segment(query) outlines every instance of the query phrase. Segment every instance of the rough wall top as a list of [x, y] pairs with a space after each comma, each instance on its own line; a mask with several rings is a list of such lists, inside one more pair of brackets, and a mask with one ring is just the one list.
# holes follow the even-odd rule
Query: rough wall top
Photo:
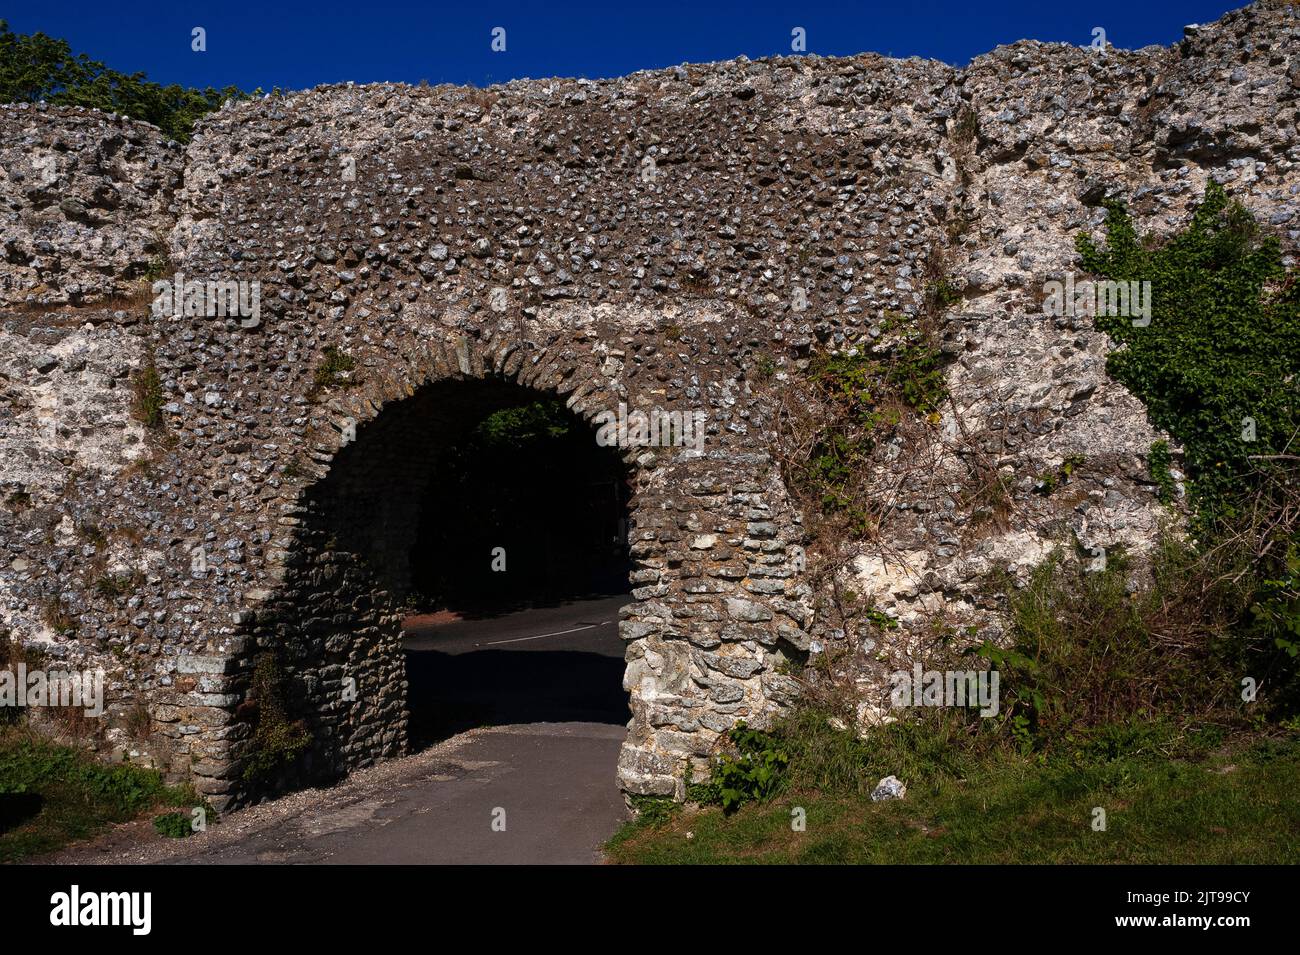
[[180, 148], [148, 124], [93, 110], [7, 103], [0, 107], [0, 194], [0, 303], [42, 305], [103, 301], [130, 290], [154, 260], [165, 255], [165, 236], [175, 220], [169, 211], [170, 199], [179, 181], [183, 155]]
[[[276, 101], [236, 104], [206, 121], [190, 146], [173, 249], [178, 262], [197, 273], [230, 267], [230, 249], [247, 275], [272, 268], [301, 277], [350, 255], [389, 275], [354, 276], [333, 318], [351, 318], [368, 292], [364, 318], [386, 319], [398, 305], [376, 289], [405, 281], [430, 285], [451, 305], [485, 308], [491, 287], [505, 287], [529, 319], [545, 304], [576, 299], [594, 304], [671, 296], [729, 300], [780, 323], [787, 336], [837, 330], [872, 309], [914, 310], [919, 302], [918, 263], [944, 200], [926, 195], [937, 175], [943, 120], [957, 105], [951, 69], [941, 64], [862, 57], [841, 61], [742, 61], [658, 72], [616, 81], [526, 81], [485, 90], [383, 86], [322, 88]], [[807, 285], [809, 309], [803, 316], [791, 311], [791, 286]], [[850, 277], [873, 278], [875, 289], [852, 288]]]
[[[338, 85], [229, 106], [201, 123], [184, 160], [148, 125], [79, 109], [17, 106], [0, 107], [5, 136], [0, 191], [6, 205], [5, 269], [0, 294], [8, 303], [77, 303], [122, 293], [121, 283], [145, 273], [158, 254], [159, 233], [178, 221], [171, 243], [178, 254], [224, 256], [225, 237], [255, 219], [229, 220], [232, 203], [204, 197], [242, 179], [297, 195], [339, 185], [343, 163], [354, 163], [363, 188], [350, 190], [347, 215], [383, 212], [363, 183], [387, 193], [430, 188], [411, 166], [422, 163], [447, 199], [473, 200], [482, 231], [505, 236], [488, 266], [515, 252], [521, 226], [534, 236], [560, 222], [570, 234], [548, 237], [561, 255], [595, 244], [586, 265], [543, 274], [542, 291], [603, 297], [679, 292], [682, 280], [701, 280], [716, 293], [759, 299], [809, 275], [802, 268], [756, 277], [725, 268], [727, 256], [767, 266], [850, 242], [867, 262], [891, 213], [908, 220], [895, 254], [904, 273], [915, 260], [914, 233], [953, 214], [941, 184], [951, 177], [952, 129], [963, 101], [977, 111], [978, 144], [968, 166], [1017, 159], [1026, 168], [1071, 174], [1064, 151], [1112, 159], [1114, 178], [1091, 176], [1084, 194], [1144, 186], [1130, 160], [1137, 153], [1155, 169], [1182, 162], [1295, 159], [1296, 25], [1280, 4], [1237, 10], [1211, 26], [1190, 28], [1180, 45], [1126, 51], [1022, 41], [977, 58], [964, 70], [921, 59], [795, 57], [682, 66], [610, 80], [521, 80], [486, 89]], [[872, 301], [846, 301], [821, 287], [804, 319], [834, 334]], [[166, 215], [182, 167], [187, 184], [175, 219]], [[618, 261], [589, 263], [615, 242], [631, 274]], [[808, 260], [813, 269], [834, 285], [834, 267]]]

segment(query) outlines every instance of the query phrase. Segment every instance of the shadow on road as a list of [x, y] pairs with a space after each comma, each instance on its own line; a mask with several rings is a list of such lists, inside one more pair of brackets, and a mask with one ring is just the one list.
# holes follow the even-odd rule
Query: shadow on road
[[622, 688], [624, 659], [596, 653], [569, 651], [476, 650], [468, 653], [451, 654], [430, 650], [407, 650], [406, 659], [411, 713], [410, 742], [414, 751], [474, 727], [497, 725], [546, 722], [595, 722], [623, 725], [629, 721], [628, 695]]

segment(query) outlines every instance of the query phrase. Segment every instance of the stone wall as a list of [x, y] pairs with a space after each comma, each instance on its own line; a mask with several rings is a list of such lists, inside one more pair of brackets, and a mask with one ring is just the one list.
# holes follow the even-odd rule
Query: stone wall
[[[633, 716], [618, 775], [628, 792], [680, 794], [686, 760], [701, 761], [735, 719], [762, 724], [798, 691], [787, 665], [847, 640], [867, 722], [878, 715], [879, 662], [909, 649], [909, 633], [937, 616], [997, 632], [997, 600], [982, 580], [997, 565], [1022, 572], [1071, 534], [1086, 545], [1148, 547], [1162, 518], [1143, 457], [1154, 438], [1138, 401], [1104, 375], [1105, 340], [1084, 320], [1043, 317], [1042, 282], [1074, 268], [1073, 234], [1099, 228], [1106, 195], [1128, 198], [1143, 228], [1177, 228], [1211, 176], [1253, 209], [1293, 254], [1300, 236], [1297, 24], [1280, 5], [1257, 5], [1195, 29], [1175, 47], [1106, 52], [1031, 41], [997, 49], [960, 70], [934, 61], [805, 57], [684, 66], [609, 80], [526, 80], [487, 89], [339, 85], [229, 106], [206, 119], [183, 150], [146, 125], [73, 108], [0, 106], [4, 263], [0, 283], [0, 627], [56, 657], [105, 667], [113, 694], [104, 755], [155, 763], [228, 807], [259, 794], [243, 777], [252, 731], [249, 677], [259, 653], [279, 655], [293, 701], [313, 730], [310, 773], [330, 775], [404, 749], [406, 700], [398, 636], [408, 498], [423, 478], [399, 449], [430, 446], [498, 387], [517, 385], [560, 396], [586, 421], [621, 404], [705, 412], [704, 448], [629, 449], [634, 597], [622, 620]], [[873, 540], [832, 542], [837, 571], [903, 624], [888, 634], [847, 629], [805, 578], [805, 525], [778, 472], [780, 389], [803, 371], [813, 349], [885, 348], [891, 316], [917, 317], [930, 276], [945, 275], [962, 297], [942, 318], [951, 406], [879, 450], [871, 475], [886, 514]], [[150, 279], [259, 282], [258, 318], [150, 315]], [[1016, 505], [1006, 527], [982, 523], [971, 489], [975, 459], [1005, 473]], [[131, 415], [131, 376], [151, 364], [160, 374], [161, 426], [148, 430]], [[354, 380], [320, 389], [314, 378], [328, 347], [352, 356]], [[1034, 494], [1035, 478], [1069, 458], [1082, 458], [1067, 494]], [[129, 592], [97, 584], [129, 577]]]

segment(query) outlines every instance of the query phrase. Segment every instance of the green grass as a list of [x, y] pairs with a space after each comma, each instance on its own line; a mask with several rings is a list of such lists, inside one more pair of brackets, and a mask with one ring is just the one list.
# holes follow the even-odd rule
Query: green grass
[[[1300, 738], [1241, 740], [1202, 759], [1161, 760], [1142, 755], [1089, 764], [1047, 763], [1000, 754], [960, 779], [942, 778], [910, 787], [905, 800], [875, 803], [859, 793], [819, 790], [789, 791], [766, 804], [750, 804], [728, 817], [717, 808], [660, 813], [628, 823], [605, 846], [613, 862], [637, 864], [1187, 864], [1300, 863]], [[792, 808], [806, 810], [806, 831], [792, 831]], [[1094, 806], [1106, 809], [1106, 831], [1092, 829]]]
[[203, 804], [190, 788], [166, 786], [157, 772], [121, 764], [108, 766], [94, 762], [89, 755], [72, 748], [52, 744], [18, 728], [0, 734], [0, 863], [10, 863], [53, 851], [77, 840], [89, 839], [113, 824], [129, 821], [159, 806], [190, 807]]

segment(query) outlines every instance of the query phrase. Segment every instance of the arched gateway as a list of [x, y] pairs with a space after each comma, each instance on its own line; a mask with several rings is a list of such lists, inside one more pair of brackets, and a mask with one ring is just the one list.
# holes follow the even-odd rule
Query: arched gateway
[[[235, 719], [211, 735], [208, 775], [208, 786], [237, 803], [271, 785], [337, 775], [406, 751], [408, 714], [399, 603], [410, 580], [409, 562], [432, 460], [461, 423], [479, 420], [518, 385], [557, 397], [591, 426], [592, 439], [618, 440], [633, 486], [628, 538], [634, 599], [622, 610], [619, 631], [626, 644], [625, 686], [633, 714], [617, 775], [627, 792], [681, 795], [687, 760], [704, 761], [719, 734], [741, 720], [761, 722], [792, 696], [794, 682], [776, 671], [781, 659], [807, 650], [808, 588], [799, 582], [801, 530], [758, 435], [746, 433], [662, 388], [628, 387], [623, 368], [636, 343], [559, 342], [543, 348], [516, 341], [487, 343], [452, 334], [442, 343], [427, 340], [389, 376], [384, 369], [358, 368], [355, 376], [370, 387], [325, 387], [320, 406], [330, 425], [303, 470], [296, 500], [279, 520], [284, 536], [268, 555], [276, 584], [253, 594], [232, 642], [240, 652], [183, 660], [182, 670], [223, 677]], [[287, 762], [265, 749], [285, 743], [277, 734], [298, 735], [302, 754]], [[655, 347], [647, 345], [646, 368], [653, 368]], [[270, 774], [259, 772], [264, 763], [279, 763]], [[661, 386], [657, 375], [633, 376]]]
[[[965, 66], [875, 56], [740, 58], [600, 80], [537, 79], [481, 89], [344, 84], [230, 104], [202, 119], [185, 146], [122, 116], [44, 104], [0, 104], [0, 639], [69, 667], [105, 670], [106, 709], [90, 742], [101, 757], [157, 766], [224, 808], [258, 797], [283, 773], [334, 774], [404, 750], [409, 729], [397, 615], [423, 474], [419, 457], [508, 385], [560, 397], [594, 431], [626, 438], [632, 599], [621, 622], [632, 718], [617, 774], [628, 792], [681, 794], [686, 766], [738, 720], [761, 721], [796, 690], [781, 661], [811, 651], [842, 663], [860, 729], [888, 715], [887, 667], [905, 663], [934, 624], [1002, 634], [999, 581], [1007, 570], [1023, 580], [1059, 542], [1149, 550], [1166, 518], [1147, 461], [1157, 433], [1140, 401], [1104, 373], [1109, 340], [1086, 320], [1044, 314], [1036, 290], [1077, 268], [1076, 235], [1101, 228], [1106, 197], [1129, 197], [1143, 228], [1168, 232], [1213, 177], [1295, 245], [1295, 86], [1285, 11], [1256, 4], [1192, 31], [1174, 48], [1107, 53], [1060, 44], [1014, 43]], [[925, 375], [942, 375], [947, 401], [873, 449], [855, 474], [880, 510], [878, 532], [817, 535], [817, 600], [802, 575], [804, 531], [777, 470], [775, 434], [797, 432], [800, 388], [828, 356], [911, 358], [922, 340]], [[702, 441], [640, 446], [637, 414], [676, 413], [672, 434], [702, 421]], [[1074, 461], [1070, 494], [1040, 493], [1042, 479]], [[867, 606], [890, 618], [888, 633], [857, 616]], [[1206, 86], [1228, 64], [1244, 81]], [[1188, 127], [1187, 102], [1202, 105], [1200, 126]], [[863, 597], [847, 613], [836, 586]]]

